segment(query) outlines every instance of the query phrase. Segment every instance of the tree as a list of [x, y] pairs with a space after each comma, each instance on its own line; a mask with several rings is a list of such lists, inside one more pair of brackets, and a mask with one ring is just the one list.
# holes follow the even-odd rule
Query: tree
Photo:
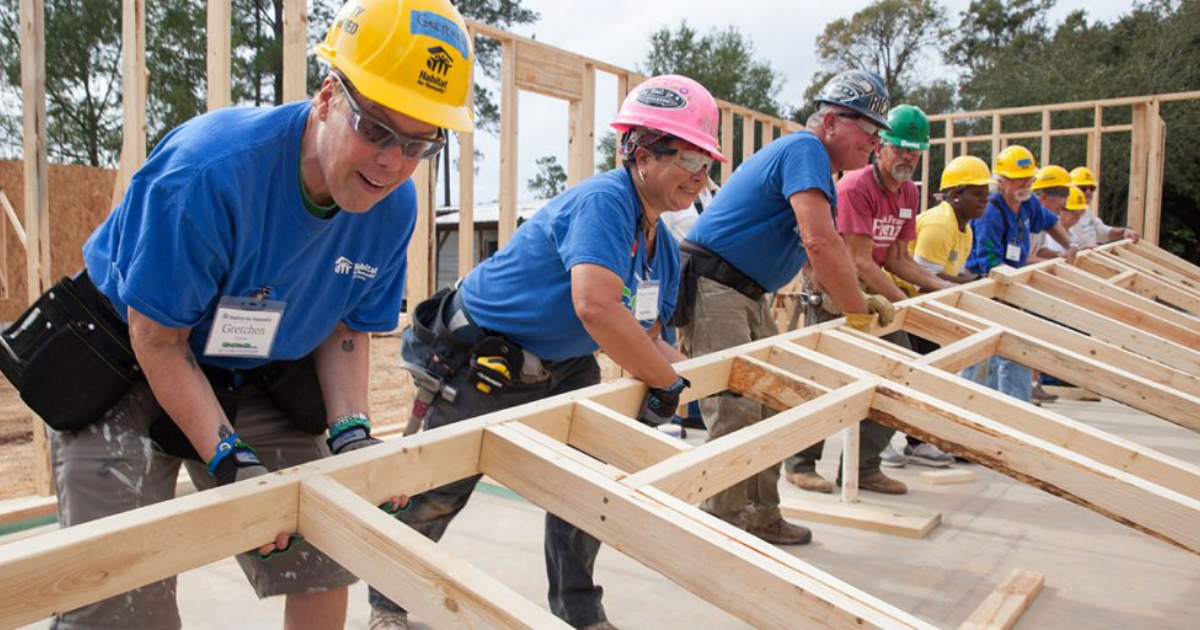
[[527, 181], [528, 188], [535, 193], [536, 199], [549, 199], [554, 197], [564, 190], [567, 179], [567, 174], [555, 156], [544, 156], [536, 160], [538, 171], [537, 175]]
[[706, 87], [715, 97], [772, 115], [779, 115], [780, 109], [773, 96], [782, 85], [782, 77], [773, 69], [768, 61], [755, 60], [753, 42], [732, 26], [724, 30], [712, 29], [702, 37], [684, 21], [676, 32], [665, 26], [651, 35], [651, 47], [641, 71], [647, 75], [681, 74], [694, 79]]
[[615, 132], [611, 130], [607, 130], [601, 136], [597, 144], [597, 172], [600, 173], [608, 171], [616, 167], [616, 158], [617, 140]]
[[[893, 103], [912, 102], [914, 97], [923, 102], [916, 105], [950, 107], [952, 98], [947, 100], [948, 82], [926, 84], [925, 78], [917, 72], [923, 61], [933, 54], [946, 38], [946, 22], [943, 8], [931, 0], [878, 0], [849, 18], [842, 18], [829, 23], [818, 38], [816, 51], [825, 71], [817, 74], [805, 94], [806, 102], [810, 102], [830, 78], [839, 72], [855, 69], [875, 71], [883, 78]], [[793, 115], [794, 119], [803, 121], [816, 109], [809, 105], [800, 107]]]

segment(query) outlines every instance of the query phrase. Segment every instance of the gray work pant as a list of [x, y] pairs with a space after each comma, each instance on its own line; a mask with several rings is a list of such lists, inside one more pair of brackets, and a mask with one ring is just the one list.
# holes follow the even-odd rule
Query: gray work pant
[[[711, 279], [700, 277], [697, 281], [692, 322], [679, 330], [683, 352], [693, 358], [778, 334], [777, 326], [771, 316], [765, 296], [753, 301], [735, 290]], [[780, 475], [778, 462], [764, 470], [705, 500], [701, 506], [706, 512], [742, 528], [757, 528], [780, 520], [778, 483]], [[742, 396], [727, 392], [701, 400], [700, 406], [710, 441], [756, 423], [774, 413], [771, 409]]]
[[[895, 430], [864, 419], [860, 424], [859, 470], [861, 476], [879, 472], [881, 463], [880, 455], [890, 442]], [[824, 439], [786, 460], [785, 465], [788, 472], [813, 472], [817, 461], [823, 456]], [[806, 305], [805, 326], [833, 320], [841, 316], [831, 315], [821, 307]], [[908, 335], [903, 331], [897, 331], [882, 338], [911, 351], [911, 345]], [[839, 466], [838, 480], [842, 475]]]
[[[548, 596], [551, 612], [578, 629], [607, 620], [602, 601], [603, 589], [592, 581], [594, 566], [601, 542], [589, 534], [552, 514], [546, 513], [544, 550], [549, 586]], [[588, 356], [553, 362], [543, 362], [549, 374], [547, 381], [531, 384], [515, 383], [498, 395], [483, 394], [469, 384], [467, 367], [460, 368], [448, 382], [459, 391], [455, 403], [449, 403], [438, 396], [425, 417], [425, 431], [467, 419], [600, 383], [600, 370], [595, 358]], [[424, 492], [412, 498], [408, 507], [396, 516], [403, 522], [433, 540], [439, 540], [452, 520], [466, 505], [481, 476], [477, 475]], [[368, 597], [373, 608], [400, 612], [404, 609], [373, 588]], [[410, 329], [405, 331], [405, 343], [420, 345]]]

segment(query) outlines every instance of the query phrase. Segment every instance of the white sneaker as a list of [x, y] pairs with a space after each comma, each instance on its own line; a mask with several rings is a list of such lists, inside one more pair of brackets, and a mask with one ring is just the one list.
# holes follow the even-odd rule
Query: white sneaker
[[914, 447], [910, 445], [905, 447], [904, 451], [907, 458], [914, 463], [926, 466], [940, 468], [948, 466], [955, 462], [955, 457], [942, 451], [933, 444], [926, 443], [922, 443]]
[[372, 608], [368, 624], [368, 630], [408, 630], [409, 626], [406, 613], [402, 612], [388, 611]]
[[895, 450], [891, 444], [889, 444], [881, 454], [882, 466], [892, 468], [903, 468], [907, 463], [907, 457]]

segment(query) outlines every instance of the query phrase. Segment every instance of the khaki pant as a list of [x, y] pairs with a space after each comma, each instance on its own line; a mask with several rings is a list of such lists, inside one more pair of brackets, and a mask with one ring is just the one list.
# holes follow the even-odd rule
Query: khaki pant
[[[698, 277], [692, 323], [680, 329], [681, 345], [684, 353], [692, 358], [779, 334], [770, 313], [765, 296], [757, 300], [751, 300], [737, 291], [710, 279]], [[780, 519], [778, 486], [780, 468], [777, 462], [766, 469], [705, 500], [702, 509], [724, 520], [744, 528], [762, 527]], [[772, 410], [749, 399], [728, 392], [701, 400], [700, 406], [710, 441], [756, 423], [773, 414]]]
[[[51, 446], [62, 528], [76, 525], [173, 498], [180, 464], [185, 464], [198, 491], [215, 486], [217, 482], [200, 462], [186, 461], [159, 451], [148, 436], [149, 424], [162, 412], [145, 381], [137, 383], [99, 422], [73, 432], [51, 431]], [[265, 468], [274, 471], [330, 455], [322, 436], [299, 431], [257, 388], [248, 387], [240, 404], [236, 429], [242, 440], [254, 447]], [[64, 613], [55, 618], [52, 627], [58, 630], [128, 628], [175, 630], [181, 626], [175, 598], [176, 580], [171, 577], [105, 600]], [[243, 554], [236, 557], [259, 597], [326, 590], [352, 584], [358, 579], [306, 542], [285, 553], [263, 560]]]

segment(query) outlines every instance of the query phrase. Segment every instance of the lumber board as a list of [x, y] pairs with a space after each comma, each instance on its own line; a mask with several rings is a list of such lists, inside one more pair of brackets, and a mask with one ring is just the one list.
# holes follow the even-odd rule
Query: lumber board
[[1188, 277], [1163, 267], [1135, 252], [1125, 248], [1113, 248], [1110, 252], [1123, 263], [1151, 275], [1157, 276], [1178, 284], [1192, 291], [1200, 290], [1200, 282], [1193, 281]]
[[301, 535], [343, 566], [434, 627], [473, 629], [509, 628], [513, 629], [570, 628], [566, 623], [477, 568], [447, 551], [434, 542], [327, 477], [315, 476], [301, 482], [299, 498], [299, 530]]
[[[666, 493], [654, 494], [629, 488], [579, 462], [584, 456], [562, 445], [544, 444], [520, 426], [498, 426], [487, 429], [480, 464], [485, 473], [543, 508], [563, 518], [643, 564], [660, 570], [663, 575], [691, 592], [756, 627], [790, 629], [802, 625], [826, 628], [930, 628], [927, 624], [821, 572], [743, 532], [705, 515], [681, 502], [671, 507], [663, 503]], [[721, 567], [724, 580], [712, 580], [710, 575], [695, 570], [696, 566]]]
[[518, 153], [519, 91], [516, 78], [518, 49], [516, 41], [506, 40], [502, 43], [501, 77], [500, 146], [500, 182], [498, 232], [498, 246], [503, 247], [507, 244], [516, 228], [517, 216], [518, 170]]
[[307, 99], [307, 70], [306, 43], [308, 28], [308, 0], [284, 0], [283, 13], [282, 72], [283, 72], [282, 97], [284, 102], [298, 101]]
[[1018, 569], [1014, 569], [1007, 579], [994, 590], [959, 628], [959, 630], [1009, 630], [1014, 627], [1018, 619], [1028, 608], [1044, 586], [1044, 575], [1037, 572]]
[[1095, 314], [1101, 315], [1182, 345], [1186, 347], [1200, 347], [1200, 333], [1191, 326], [1183, 326], [1163, 319], [1147, 309], [1134, 309], [1109, 295], [1117, 290], [1111, 289], [1102, 293], [1092, 291], [1046, 272], [1039, 272], [1029, 276], [1029, 286], [1046, 294], [1086, 309]]
[[995, 353], [1004, 331], [998, 327], [991, 327], [985, 331], [948, 344], [916, 361], [920, 365], [926, 365], [950, 372], [957, 372], [987, 359]]
[[1135, 270], [1128, 286], [1131, 290], [1146, 297], [1159, 300], [1196, 316], [1200, 317], [1200, 292], [1192, 291], [1154, 276], [1148, 275]]
[[1053, 339], [1056, 346], [1103, 362], [1111, 366], [1143, 376], [1181, 392], [1200, 391], [1200, 378], [1126, 350], [1116, 345], [1108, 343], [993, 301], [964, 294], [960, 302], [960, 309], [987, 319], [998, 325], [1041, 339]]
[[596, 458], [631, 473], [641, 470], [684, 452], [692, 448], [680, 439], [670, 437], [639, 422], [592, 401], [584, 399], [575, 402], [568, 441], [570, 445]]
[[[1081, 291], [1097, 295], [1101, 295], [1135, 313], [1143, 313], [1195, 333], [1200, 333], [1200, 320], [1171, 307], [1131, 291], [1118, 288], [1120, 280], [1115, 277], [1106, 282], [1076, 267], [1068, 265], [1059, 265], [1052, 272], [1061, 279], [1077, 287]], [[1136, 272], [1122, 272], [1129, 274], [1126, 278], [1132, 278]]]
[[1200, 353], [1122, 322], [1117, 321], [1024, 285], [1015, 284], [1002, 287], [1002, 297], [1004, 301], [1051, 319], [1067, 323], [1072, 327], [1088, 333], [1094, 337], [1196, 376], [1200, 376]]
[[922, 483], [933, 485], [947, 485], [974, 482], [977, 477], [974, 471], [963, 469], [941, 469], [943, 470], [924, 471], [919, 474], [919, 478]]
[[693, 503], [714, 495], [727, 488], [771, 466], [846, 427], [859, 422], [869, 411], [875, 385], [874, 381], [864, 381], [832, 392], [770, 417], [730, 434], [696, 447], [624, 479], [622, 483], [633, 488], [651, 485], [685, 501]]
[[850, 503], [832, 498], [827, 498], [815, 495], [802, 497], [787, 497], [781, 501], [780, 510], [784, 517], [792, 518], [807, 522], [816, 522], [914, 539], [922, 539], [941, 523], [941, 513], [909, 505], [893, 505], [870, 501], [861, 501]]
[[1130, 244], [1127, 248], [1159, 265], [1194, 281], [1200, 282], [1200, 267], [1186, 260], [1172, 254], [1154, 244], [1143, 239]]
[[939, 313], [931, 311], [929, 306], [937, 302], [931, 302], [923, 305], [906, 307], [906, 316], [904, 326], [905, 331], [919, 336], [939, 344], [944, 345], [980, 332], [980, 328], [967, 323], [956, 321]]
[[734, 125], [733, 124], [733, 111], [729, 108], [720, 108], [720, 147], [721, 153], [730, 161], [721, 167], [721, 184], [727, 183], [732, 173]]
[[736, 357], [733, 361], [728, 383], [728, 390], [748, 398], [777, 411], [789, 410], [828, 392], [828, 388], [798, 376], [790, 374], [754, 357]]
[[575, 54], [527, 39], [521, 38], [515, 42], [516, 50], [516, 60], [515, 77], [516, 85], [521, 89], [569, 101], [582, 100], [584, 92], [583, 58]]
[[231, 42], [231, 0], [207, 0], [206, 21], [206, 44], [207, 48], [206, 63], [206, 101], [208, 112], [231, 105], [231, 78], [232, 66], [231, 57], [232, 53]]
[[93, 521], [0, 547], [0, 623], [0, 627], [16, 627], [45, 618], [59, 611], [72, 609], [271, 542], [278, 532], [297, 531], [298, 483], [287, 475], [277, 473]]
[[1096, 360], [1057, 347], [1021, 333], [1009, 332], [1002, 337], [999, 344], [1000, 354], [1009, 359], [1069, 382], [1085, 382], [1090, 390], [1194, 431], [1200, 432], [1200, 399], [1191, 394], [1176, 391], [1133, 373], [1112, 368]]
[[[1033, 406], [971, 381], [927, 367], [893, 361], [879, 356], [843, 337], [828, 333], [822, 336], [821, 352], [826, 353], [825, 361], [836, 363], [845, 361], [870, 373], [884, 376], [904, 385], [937, 397], [947, 403], [971, 410], [1008, 427], [1200, 501], [1200, 468], [1048, 410]], [[796, 353], [823, 356], [806, 349], [795, 349]]]
[[[474, 219], [474, 188], [475, 150], [474, 133], [466, 132], [457, 132], [459, 151], [458, 166], [459, 188], [459, 209], [457, 265], [457, 277], [464, 277], [472, 270], [476, 262], [475, 228]], [[473, 86], [468, 94], [468, 102], [473, 102], [474, 92]]]
[[1194, 525], [1200, 517], [1200, 501], [1183, 495], [1006, 426], [1002, 423], [909, 388], [884, 381], [879, 386], [870, 419], [931, 443], [948, 452], [960, 454], [979, 464], [1094, 511], [1115, 521], [1191, 552], [1200, 554], [1200, 531]]

